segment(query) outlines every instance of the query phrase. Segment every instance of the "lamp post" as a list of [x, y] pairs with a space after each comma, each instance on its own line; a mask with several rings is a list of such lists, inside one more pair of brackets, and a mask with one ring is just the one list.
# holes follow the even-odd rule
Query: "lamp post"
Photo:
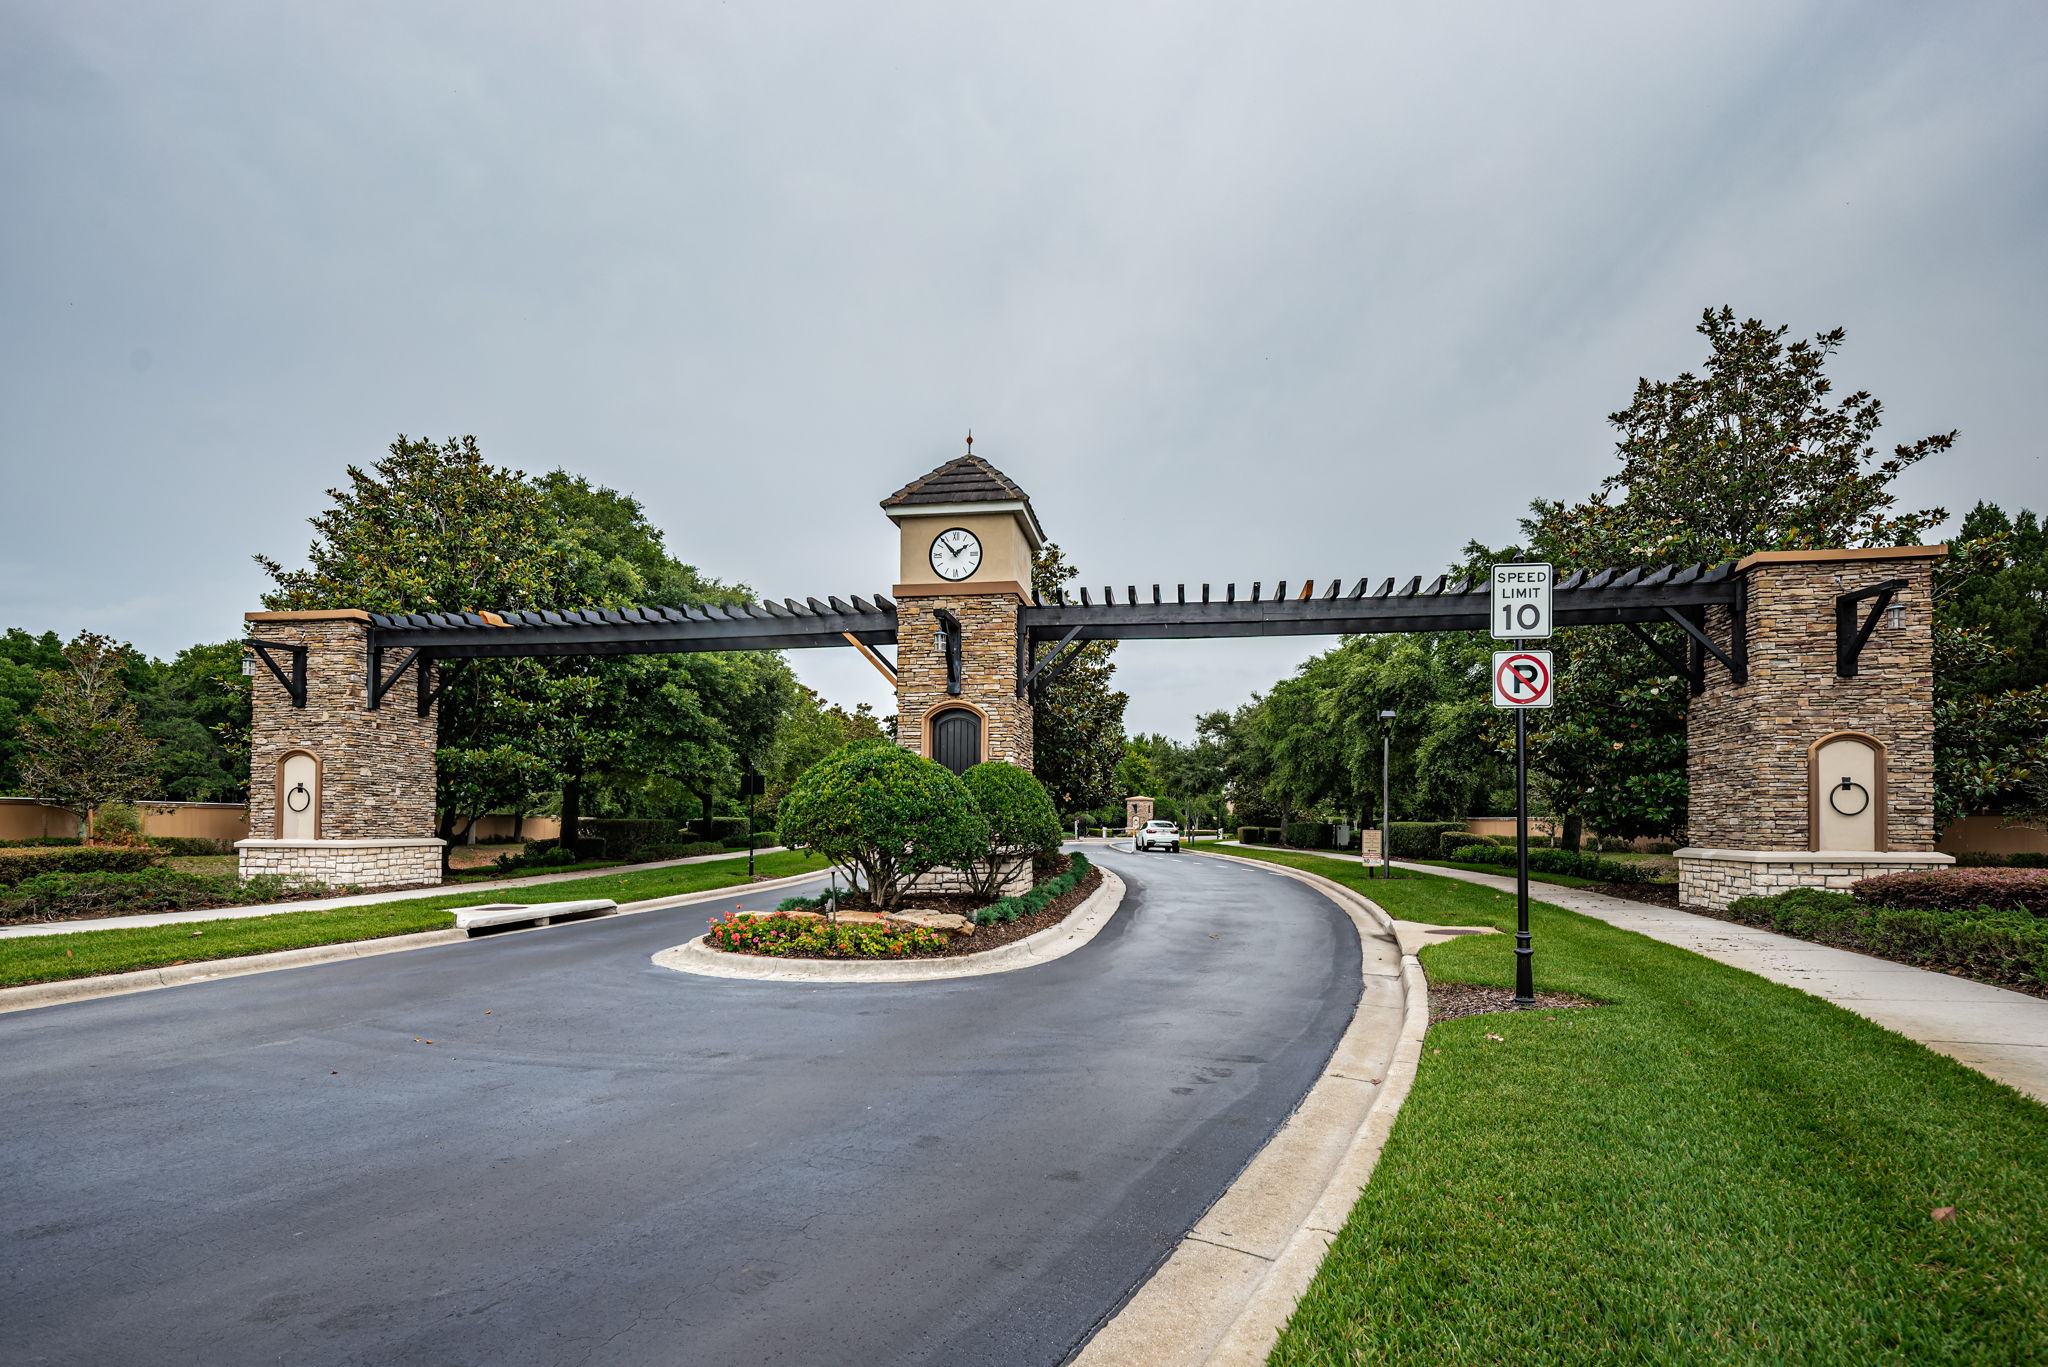
[[1383, 725], [1383, 760], [1381, 822], [1382, 844], [1382, 877], [1391, 879], [1390, 763], [1391, 722], [1397, 715], [1393, 709], [1384, 709], [1378, 713]]

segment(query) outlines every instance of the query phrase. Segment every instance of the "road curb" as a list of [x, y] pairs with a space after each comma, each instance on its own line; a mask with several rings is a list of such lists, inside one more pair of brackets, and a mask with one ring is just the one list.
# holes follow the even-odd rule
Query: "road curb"
[[831, 983], [895, 983], [957, 979], [1027, 968], [1066, 956], [1090, 942], [1120, 908], [1126, 885], [1108, 868], [1095, 864], [1102, 874], [1101, 886], [1060, 923], [1018, 941], [970, 957], [892, 962], [817, 960], [786, 960], [739, 955], [708, 948], [701, 937], [656, 953], [651, 960], [664, 969], [732, 980]]
[[[0, 988], [0, 1014], [71, 1002], [178, 986], [190, 983], [302, 967], [352, 958], [360, 958], [451, 943], [468, 943], [474, 938], [463, 930], [447, 929], [226, 958], [128, 972]], [[823, 870], [757, 883], [735, 884], [722, 888], [619, 905], [617, 915], [629, 915], [719, 900], [739, 889], [757, 893], [824, 877]], [[562, 930], [581, 925], [606, 924], [613, 916], [565, 923], [561, 926], [505, 931], [498, 934], [525, 934], [537, 930]]]
[[1428, 1022], [1427, 983], [1415, 956], [1400, 954], [1392, 917], [1370, 899], [1321, 875], [1231, 855], [1189, 851], [1262, 868], [1310, 884], [1341, 906], [1360, 928], [1362, 990], [1359, 1007], [1318, 1080], [1293, 1113], [1161, 1265], [1070, 1361], [1077, 1367], [1251, 1367], [1265, 1361], [1372, 1173], [1414, 1079]]

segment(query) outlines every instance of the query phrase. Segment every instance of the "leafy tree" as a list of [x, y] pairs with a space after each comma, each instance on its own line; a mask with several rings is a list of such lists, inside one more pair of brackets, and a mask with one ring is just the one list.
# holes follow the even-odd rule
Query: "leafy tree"
[[[318, 534], [306, 570], [290, 571], [259, 556], [279, 586], [265, 602], [274, 609], [350, 607], [409, 612], [638, 605], [696, 606], [744, 600], [745, 588], [720, 583], [673, 559], [635, 499], [559, 470], [537, 479], [486, 462], [472, 437], [438, 443], [401, 437], [370, 471], [350, 467], [348, 488], [329, 491], [333, 506], [312, 520]], [[444, 838], [466, 824], [482, 775], [504, 775], [511, 794], [542, 764], [560, 788], [563, 825], [573, 838], [589, 795], [615, 811], [680, 817], [677, 799], [687, 795], [708, 817], [716, 794], [734, 790], [744, 762], [767, 751], [795, 683], [779, 656], [683, 654], [448, 662], [437, 753]]]
[[[1123, 718], [1129, 695], [1113, 689], [1115, 642], [1093, 642], [1081, 647], [1080, 654], [1049, 684], [1040, 691], [1034, 706], [1034, 770], [1062, 812], [1077, 812], [1100, 806], [1117, 798], [1116, 769], [1123, 756]], [[1056, 543], [1047, 543], [1033, 560], [1033, 592], [1043, 600], [1078, 576]]]
[[155, 744], [138, 726], [135, 706], [129, 699], [121, 677], [132, 661], [132, 652], [105, 637], [83, 632], [63, 652], [69, 668], [47, 672], [40, 701], [20, 726], [23, 785], [28, 795], [47, 805], [77, 813], [89, 837], [92, 811], [104, 803], [133, 801], [151, 795], [156, 785]]
[[304, 570], [289, 570], [265, 555], [253, 557], [278, 585], [262, 599], [270, 610], [313, 610], [349, 607], [386, 612], [454, 612], [557, 607], [578, 602], [570, 557], [556, 542], [559, 527], [542, 491], [519, 472], [487, 463], [471, 435], [439, 443], [400, 436], [369, 471], [348, 466], [348, 488], [327, 490], [334, 506], [310, 519], [317, 533]]
[[1936, 819], [1941, 825], [1980, 812], [1998, 813], [2011, 825], [2048, 825], [2048, 650], [2048, 561], [2038, 523], [2030, 511], [2010, 520], [1994, 506], [1980, 504], [1964, 522], [1964, 533], [1935, 573], [1935, 711]]
[[963, 782], [945, 767], [885, 741], [869, 740], [846, 746], [804, 772], [784, 801], [778, 817], [778, 832], [785, 844], [808, 847], [853, 870], [880, 910], [897, 904], [904, 883], [935, 868], [965, 866], [984, 856], [989, 840], [988, 825]]
[[138, 661], [130, 672], [130, 688], [143, 732], [158, 742], [159, 795], [170, 800], [205, 802], [245, 801], [248, 789], [248, 757], [245, 739], [250, 717], [250, 681], [240, 671], [243, 648], [239, 641], [189, 646], [168, 662]]
[[1845, 341], [1840, 328], [1786, 345], [1787, 326], [1772, 328], [1753, 318], [1738, 322], [1726, 307], [1704, 310], [1697, 329], [1711, 348], [1701, 374], [1686, 372], [1669, 381], [1639, 380], [1631, 407], [1611, 414], [1621, 466], [1581, 505], [1538, 499], [1523, 527], [1533, 546], [1576, 569], [1719, 561], [1761, 550], [1914, 544], [1947, 516], [1940, 508], [1897, 514], [1891, 485], [1907, 468], [1955, 443], [1954, 431], [1895, 446], [1891, 457], [1880, 459], [1874, 441], [1883, 411], [1877, 399], [1861, 391], [1834, 402], [1824, 367]]
[[858, 703], [852, 712], [830, 703], [808, 687], [797, 684], [790, 705], [769, 754], [759, 769], [767, 779], [764, 806], [774, 812], [801, 774], [829, 754], [854, 741], [886, 738], [870, 704]]
[[1002, 882], [1020, 860], [1056, 850], [1061, 842], [1060, 819], [1043, 785], [1027, 771], [1003, 761], [989, 761], [968, 768], [960, 778], [987, 826], [987, 840], [982, 853], [962, 866], [979, 896], [996, 897], [1002, 890]]
[[68, 668], [62, 643], [53, 631], [35, 635], [18, 628], [10, 628], [0, 639], [0, 794], [19, 794], [22, 781], [20, 763], [23, 747], [21, 724], [41, 700], [46, 672]]
[[541, 758], [506, 744], [485, 749], [477, 747], [436, 751], [444, 813], [444, 836], [452, 841], [465, 837], [479, 817], [499, 811], [525, 812], [553, 783], [553, 773]]

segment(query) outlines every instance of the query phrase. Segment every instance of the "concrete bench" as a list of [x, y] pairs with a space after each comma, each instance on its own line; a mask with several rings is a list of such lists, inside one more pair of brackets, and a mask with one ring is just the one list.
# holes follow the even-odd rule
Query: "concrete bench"
[[479, 905], [454, 909], [455, 928], [465, 930], [474, 935], [480, 931], [525, 925], [544, 926], [567, 920], [582, 919], [617, 914], [617, 903], [609, 899], [532, 903], [507, 903]]

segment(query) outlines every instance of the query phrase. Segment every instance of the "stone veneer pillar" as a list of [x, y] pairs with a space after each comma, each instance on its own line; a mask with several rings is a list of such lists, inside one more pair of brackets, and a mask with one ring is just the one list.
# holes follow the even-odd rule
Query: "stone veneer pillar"
[[[1018, 690], [1021, 649], [1019, 614], [1024, 599], [1014, 592], [903, 595], [899, 586], [897, 653], [897, 743], [929, 758], [932, 754], [927, 724], [931, 716], [949, 706], [964, 705], [982, 716], [982, 759], [1007, 761], [1029, 771], [1033, 765], [1033, 708]], [[961, 693], [949, 694], [947, 656], [938, 639], [942, 621], [933, 614], [940, 609], [950, 610], [961, 623]]]
[[[1842, 888], [1876, 874], [1954, 862], [1934, 849], [1933, 808], [1932, 567], [1945, 547], [1759, 553], [1737, 567], [1746, 584], [1748, 683], [1737, 687], [1721, 663], [1708, 656], [1705, 692], [1691, 702], [1688, 726], [1689, 844], [1678, 851], [1681, 902], [1720, 910], [1736, 898], [1804, 887]], [[1845, 733], [1880, 746], [1872, 802], [1880, 806], [1875, 849], [1824, 849], [1817, 807], [1833, 778], [1816, 774], [1814, 753], [1824, 740]], [[1904, 610], [1900, 626], [1879, 623], [1862, 652], [1856, 676], [1836, 674], [1836, 596], [1896, 578], [1907, 582], [1891, 602]], [[1729, 610], [1708, 611], [1708, 634], [1718, 643], [1729, 639]], [[1858, 622], [1872, 604], [1863, 600]]]
[[[247, 613], [250, 638], [307, 648], [305, 707], [294, 707], [288, 690], [259, 662], [252, 692], [250, 838], [236, 842], [242, 876], [266, 873], [369, 888], [439, 883], [444, 842], [435, 836], [437, 716], [418, 717], [414, 680], [404, 680], [374, 712], [366, 707], [369, 616], [360, 610]], [[311, 775], [308, 793], [291, 795]]]

